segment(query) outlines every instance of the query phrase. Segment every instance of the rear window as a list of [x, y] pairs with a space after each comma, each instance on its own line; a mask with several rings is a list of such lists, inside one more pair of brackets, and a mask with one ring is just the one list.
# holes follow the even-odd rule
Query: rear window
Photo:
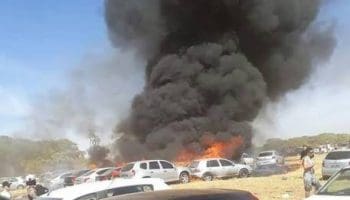
[[325, 159], [330, 160], [335, 160], [346, 159], [350, 159], [350, 151], [340, 151], [338, 152], [331, 152], [327, 155]]
[[189, 167], [192, 168], [197, 168], [199, 164], [199, 161], [193, 161], [190, 165]]
[[130, 171], [132, 168], [133, 170], [134, 164], [135, 163], [130, 163], [128, 164], [121, 169], [122, 172]]
[[273, 152], [263, 152], [259, 154], [259, 158], [260, 157], [272, 156], [273, 154]]

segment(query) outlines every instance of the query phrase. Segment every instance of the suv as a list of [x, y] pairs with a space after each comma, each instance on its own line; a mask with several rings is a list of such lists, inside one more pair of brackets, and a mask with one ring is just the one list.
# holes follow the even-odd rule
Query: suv
[[183, 167], [177, 167], [173, 164], [167, 161], [163, 160], [145, 160], [143, 161], [139, 161], [126, 164], [121, 170], [120, 176], [123, 177], [149, 178], [160, 178], [167, 182], [175, 182], [188, 183], [190, 180], [190, 172], [189, 168]]
[[277, 164], [284, 164], [284, 157], [280, 155], [277, 151], [264, 151], [260, 153], [256, 159], [256, 164], [259, 165]]
[[193, 176], [200, 178], [201, 178], [206, 181], [212, 181], [215, 177], [219, 178], [232, 177], [236, 176], [241, 177], [245, 177], [249, 176], [252, 172], [252, 168], [250, 166], [242, 164], [237, 164], [229, 160], [221, 158], [212, 158], [208, 159], [204, 159], [198, 160], [193, 161], [190, 165], [191, 173], [192, 171]]
[[346, 149], [348, 150], [339, 150], [328, 153], [323, 162], [322, 167], [322, 175], [323, 179], [327, 179], [328, 178], [341, 169], [345, 167], [346, 167], [350, 166], [350, 149]]

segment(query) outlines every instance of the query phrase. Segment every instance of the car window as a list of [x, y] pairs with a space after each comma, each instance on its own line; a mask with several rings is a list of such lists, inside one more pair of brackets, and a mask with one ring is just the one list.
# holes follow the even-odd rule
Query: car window
[[93, 194], [88, 194], [81, 197], [74, 199], [77, 200], [97, 200], [98, 198], [97, 197], [97, 193], [91, 193]]
[[346, 159], [350, 159], [350, 151], [340, 151], [338, 152], [331, 152], [327, 155], [325, 159], [330, 160], [335, 160]]
[[174, 169], [174, 167], [171, 163], [164, 161], [160, 161], [160, 165], [161, 164], [163, 169]]
[[223, 166], [231, 166], [234, 164], [230, 162], [231, 161], [221, 159], [219, 160], [222, 167]]
[[322, 195], [341, 196], [345, 196], [350, 195], [350, 170], [344, 170], [335, 175], [320, 191], [318, 194]]
[[132, 168], [133, 170], [134, 164], [135, 163], [130, 163], [128, 164], [121, 169], [122, 172], [130, 171]]
[[89, 171], [82, 175], [83, 176], [88, 176], [94, 173], [95, 171], [96, 170], [93, 170]]
[[137, 185], [133, 186], [121, 187], [110, 189], [107, 192], [107, 197], [110, 197], [120, 195], [133, 193], [142, 192], [147, 192], [154, 191], [153, 185], [148, 184], [146, 185]]
[[160, 167], [157, 161], [151, 161], [153, 162], [149, 162], [149, 168], [152, 169], [160, 169]]
[[146, 171], [147, 167], [147, 163], [141, 163], [140, 166], [141, 169], [145, 169]]
[[274, 154], [271, 152], [263, 152], [259, 154], [259, 158], [260, 157], [272, 156]]
[[207, 167], [220, 167], [219, 162], [216, 160], [211, 160], [207, 161]]

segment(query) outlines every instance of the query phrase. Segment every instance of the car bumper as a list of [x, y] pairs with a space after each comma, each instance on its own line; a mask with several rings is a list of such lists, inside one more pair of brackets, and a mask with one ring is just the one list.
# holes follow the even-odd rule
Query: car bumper
[[260, 160], [256, 162], [256, 165], [266, 165], [271, 164], [275, 164], [278, 162], [274, 159], [272, 160]]

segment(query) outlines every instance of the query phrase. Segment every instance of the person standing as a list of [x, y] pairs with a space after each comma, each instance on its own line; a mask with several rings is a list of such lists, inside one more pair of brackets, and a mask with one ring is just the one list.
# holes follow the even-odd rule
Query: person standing
[[304, 172], [303, 173], [304, 186], [305, 192], [305, 196], [306, 198], [309, 197], [314, 186], [315, 190], [318, 190], [321, 186], [318, 180], [315, 175], [314, 165], [314, 161], [312, 160], [314, 156], [314, 153], [312, 148], [311, 147], [307, 147], [302, 154], [301, 158], [302, 160], [302, 164]]
[[0, 199], [3, 200], [11, 200], [12, 196], [10, 192], [10, 185], [11, 185], [8, 181], [4, 181], [2, 184], [2, 189], [3, 189], [1, 193], [0, 194]]

